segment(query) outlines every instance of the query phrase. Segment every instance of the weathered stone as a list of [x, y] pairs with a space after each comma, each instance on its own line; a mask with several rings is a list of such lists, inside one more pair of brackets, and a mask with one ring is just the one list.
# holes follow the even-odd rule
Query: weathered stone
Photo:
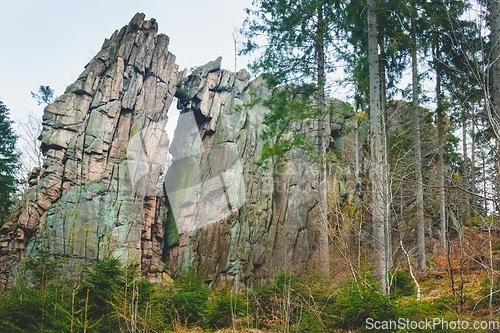
[[[249, 82], [249, 73], [243, 70], [237, 73], [221, 70], [217, 60], [194, 70], [176, 92], [181, 113], [170, 151], [173, 156], [173, 163], [167, 172], [165, 186], [171, 209], [177, 221], [177, 241], [169, 245], [165, 259], [172, 274], [189, 265], [200, 268], [205, 274], [206, 281], [217, 284], [225, 282], [244, 283], [250, 279], [262, 278], [274, 273], [285, 267], [298, 273], [315, 264], [317, 234], [315, 225], [318, 220], [310, 213], [316, 209], [318, 198], [316, 186], [318, 167], [300, 150], [291, 153], [290, 160], [279, 166], [270, 162], [268, 170], [257, 166], [256, 161], [260, 155], [263, 143], [259, 136], [263, 129], [262, 119], [268, 111], [261, 103], [248, 107], [244, 105], [256, 98], [266, 99], [269, 93], [265, 82], [260, 78]], [[301, 130], [311, 130], [303, 124]]]
[[[127, 26], [114, 33], [109, 40], [105, 40], [101, 51], [91, 60], [77, 80], [56, 101], [45, 108], [41, 138], [43, 152], [45, 157], [43, 174], [39, 174], [40, 170], [32, 175], [26, 201], [14, 221], [4, 226], [0, 231], [0, 292], [9, 284], [12, 270], [22, 257], [33, 255], [40, 249], [48, 249], [55, 255], [74, 259], [91, 261], [113, 255], [124, 263], [140, 265], [145, 275], [156, 276], [163, 249], [163, 224], [159, 217], [163, 199], [143, 197], [137, 194], [131, 181], [126, 161], [127, 145], [133, 135], [156, 123], [166, 123], [166, 112], [172, 101], [179, 75], [174, 56], [168, 52], [168, 37], [157, 33], [157, 25], [154, 19], [146, 21], [143, 14], [137, 14]], [[164, 148], [168, 141], [165, 135], [154, 142], [158, 145], [160, 139]]]
[[[118, 258], [125, 264], [137, 264], [145, 276], [160, 283], [171, 283], [170, 276], [191, 265], [203, 272], [207, 282], [217, 284], [228, 282], [239, 284], [254, 279], [265, 279], [284, 267], [299, 273], [317, 264], [318, 214], [318, 167], [303, 149], [291, 151], [287, 160], [271, 160], [267, 169], [255, 164], [262, 151], [263, 118], [268, 111], [261, 103], [250, 103], [255, 99], [266, 100], [270, 93], [262, 77], [251, 80], [246, 69], [235, 73], [221, 69], [221, 57], [196, 69], [187, 77], [178, 71], [174, 55], [168, 52], [169, 37], [158, 33], [155, 19], [144, 21], [144, 14], [136, 14], [130, 23], [105, 40], [101, 50], [87, 65], [76, 81], [52, 104], [45, 107], [40, 146], [45, 157], [43, 167], [33, 171], [23, 205], [12, 221], [0, 228], [0, 291], [7, 287], [17, 264], [25, 257], [33, 256], [42, 249], [78, 262], [90, 262], [112, 256]], [[168, 110], [175, 94], [178, 98], [178, 107], [181, 112], [170, 149], [172, 163], [165, 175], [164, 190], [158, 185], [163, 175], [169, 140], [164, 130]], [[332, 143], [342, 134], [346, 117], [331, 114]], [[315, 144], [315, 126], [303, 123], [291, 129], [302, 132]], [[350, 190], [337, 184], [337, 177], [348, 177], [340, 172], [328, 174], [341, 195], [348, 195]]]

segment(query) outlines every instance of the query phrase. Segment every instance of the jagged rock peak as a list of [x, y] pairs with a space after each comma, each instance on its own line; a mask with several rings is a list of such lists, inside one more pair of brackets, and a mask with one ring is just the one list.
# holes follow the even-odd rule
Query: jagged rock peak
[[[161, 198], [149, 194], [162, 172], [162, 165], [156, 165], [145, 173], [144, 168], [137, 167], [147, 154], [159, 157], [167, 153], [168, 139], [163, 129], [177, 85], [183, 74], [179, 74], [174, 55], [168, 51], [169, 37], [157, 33], [158, 27], [155, 19], [145, 20], [145, 14], [137, 13], [130, 23], [105, 40], [101, 50], [87, 65], [76, 81], [56, 101], [45, 108], [43, 118], [43, 130], [40, 137], [45, 164], [31, 178], [31, 186], [13, 219], [0, 230], [0, 291], [11, 282], [13, 270], [23, 257], [31, 255], [41, 249], [48, 250], [56, 256], [85, 261], [91, 261], [108, 256], [114, 256], [126, 263], [138, 263], [145, 275], [157, 273], [162, 249], [163, 226], [160, 218]], [[147, 152], [134, 149], [134, 137], [148, 137]]]

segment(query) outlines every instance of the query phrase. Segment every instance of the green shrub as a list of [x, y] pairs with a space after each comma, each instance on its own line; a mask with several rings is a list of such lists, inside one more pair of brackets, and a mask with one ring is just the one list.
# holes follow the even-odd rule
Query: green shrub
[[[410, 301], [406, 300], [398, 303], [398, 308], [399, 318], [407, 319], [415, 322], [419, 322], [427, 320], [431, 320], [434, 318], [439, 318], [448, 321], [453, 321], [457, 320], [456, 312], [455, 314], [450, 310], [454, 302], [451, 298], [439, 298], [432, 301], [420, 301], [412, 300]], [[413, 329], [412, 332], [424, 332], [429, 331], [424, 329]], [[439, 332], [451, 332], [451, 330], [445, 330], [440, 328]]]
[[166, 318], [172, 323], [179, 323], [185, 325], [199, 324], [203, 322], [205, 313], [207, 309], [208, 293], [208, 288], [204, 285], [203, 280], [199, 275], [189, 270], [174, 280], [174, 284], [165, 290], [160, 298], [164, 308]]
[[23, 262], [14, 286], [8, 291], [0, 296], [0, 332], [58, 332], [67, 331], [69, 319], [65, 311], [70, 305], [70, 297], [71, 285], [68, 281], [68, 275], [63, 273], [63, 262], [54, 259], [50, 252], [40, 251]]
[[210, 328], [217, 329], [231, 327], [238, 321], [238, 319], [244, 317], [247, 309], [247, 303], [244, 295], [240, 293], [233, 293], [230, 286], [225, 286], [225, 287], [211, 292], [208, 301], [205, 317], [206, 325]]
[[68, 307], [70, 298], [64, 298], [68, 291], [52, 285], [48, 285], [43, 287], [30, 288], [22, 286], [16, 286], [0, 296], [0, 328], [0, 332], [64, 332], [68, 331], [69, 323], [69, 319], [65, 312], [60, 309]]
[[21, 271], [21, 279], [20, 283], [28, 284], [34, 286], [41, 286], [49, 283], [53, 284], [58, 282], [56, 281], [66, 280], [69, 276], [65, 275], [62, 268], [62, 262], [56, 260], [50, 252], [46, 251], [39, 251], [34, 255], [29, 257], [24, 261]]
[[140, 278], [134, 269], [134, 274], [128, 272], [125, 288], [114, 290], [112, 298], [109, 302], [113, 309], [114, 314], [113, 317], [120, 330], [114, 329], [120, 332], [163, 332], [167, 329], [167, 325], [162, 307], [162, 303], [158, 301], [159, 291], [153, 284]]
[[[479, 305], [480, 304], [485, 307], [489, 305], [490, 299], [490, 281], [487, 277], [482, 281], [481, 286], [481, 294], [483, 298], [479, 300]], [[498, 279], [494, 280], [492, 292], [493, 292], [491, 299], [492, 303], [492, 305], [496, 307], [500, 306], [500, 278], [496, 278]]]
[[333, 298], [330, 297], [331, 293], [331, 284], [326, 280], [319, 276], [309, 276], [302, 278], [297, 277], [285, 272], [282, 272], [275, 276], [271, 284], [263, 286], [255, 286], [253, 289], [250, 306], [255, 321], [255, 325], [261, 328], [268, 328], [276, 330], [286, 330], [290, 332], [306, 332], [311, 333], [328, 331], [328, 328], [332, 326], [332, 310]]
[[116, 322], [114, 316], [114, 310], [111, 304], [115, 290], [125, 289], [126, 273], [118, 259], [106, 259], [96, 263], [91, 267], [84, 271], [82, 285], [76, 292], [76, 309], [83, 317], [79, 320], [86, 321], [99, 321], [98, 327], [99, 331], [112, 331], [116, 326]]
[[396, 308], [391, 302], [389, 298], [378, 291], [375, 285], [372, 281], [358, 282], [353, 281], [339, 290], [336, 296], [335, 303], [333, 307], [336, 315], [334, 327], [352, 331], [356, 330], [361, 332], [365, 331], [366, 323], [368, 318], [375, 320], [397, 320], [397, 314]]
[[409, 272], [402, 270], [396, 270], [394, 274], [391, 279], [391, 294], [390, 292], [391, 297], [409, 296], [415, 293], [415, 289], [413, 281]]
[[[165, 331], [166, 326], [163, 308], [157, 301], [157, 289], [150, 283], [140, 279], [136, 268], [128, 269], [123, 268], [117, 260], [111, 259], [99, 262], [85, 269], [80, 280], [67, 274], [62, 274], [58, 269], [59, 275], [51, 274], [44, 274], [48, 266], [53, 264], [57, 267], [62, 267], [58, 261], [48, 258], [36, 258], [27, 263], [26, 268], [14, 287], [0, 296], [0, 332], [99, 332], [107, 332], [143, 331], [146, 327], [151, 330], [160, 332]], [[36, 271], [35, 262], [43, 263], [42, 271]]]

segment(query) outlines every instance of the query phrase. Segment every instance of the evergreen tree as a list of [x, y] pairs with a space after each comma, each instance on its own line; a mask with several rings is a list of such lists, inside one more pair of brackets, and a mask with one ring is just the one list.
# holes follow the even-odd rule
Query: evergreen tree
[[13, 122], [9, 118], [9, 111], [2, 101], [0, 101], [0, 225], [4, 224], [9, 216], [10, 210], [14, 202], [13, 197], [14, 193], [16, 190], [17, 181], [15, 176], [16, 172], [19, 167], [19, 155], [15, 148], [16, 146], [17, 137], [12, 127]]
[[49, 86], [40, 85], [39, 89], [37, 93], [31, 92], [31, 96], [36, 100], [38, 105], [42, 105], [43, 104], [45, 105], [53, 103], [55, 99], [54, 94], [54, 90]]
[[377, 252], [376, 261], [376, 271], [381, 284], [381, 292], [385, 294], [388, 293], [388, 285], [389, 257], [391, 257], [389, 240], [388, 219], [386, 207], [388, 196], [386, 184], [387, 170], [384, 162], [386, 152], [384, 147], [381, 99], [381, 88], [380, 69], [378, 48], [377, 9], [375, 0], [367, 0], [368, 46], [369, 84], [370, 126], [371, 164], [370, 174], [372, 186], [372, 219], [375, 248]]
[[[264, 73], [273, 91], [273, 95], [267, 105], [271, 110], [264, 120], [269, 129], [264, 133], [263, 138], [266, 142], [263, 153], [269, 155], [278, 154], [282, 156], [290, 149], [296, 147], [310, 147], [300, 135], [290, 133], [295, 129], [292, 125], [302, 121], [317, 120], [317, 150], [320, 162], [318, 178], [320, 223], [319, 234], [320, 270], [325, 274], [329, 274], [329, 233], [326, 173], [326, 156], [329, 139], [325, 133], [329, 133], [329, 122], [325, 95], [326, 75], [328, 68], [327, 50], [333, 43], [331, 31], [332, 20], [335, 16], [333, 10], [332, 1], [313, 0], [288, 1], [284, 0], [262, 0], [252, 2], [257, 8], [253, 10], [247, 9], [248, 17], [244, 24], [243, 33], [248, 39], [244, 53], [250, 53], [259, 49], [259, 38], [265, 37], [267, 44], [261, 55], [253, 62], [252, 69]], [[313, 103], [315, 107], [306, 107], [303, 96], [309, 97], [309, 103]], [[299, 104], [295, 103], [297, 90], [301, 90]], [[292, 83], [293, 87], [283, 87], [282, 85]], [[287, 112], [283, 112], [283, 106], [287, 106]], [[287, 97], [283, 94], [292, 91]], [[311, 96], [315, 96], [314, 101], [310, 100]]]
[[461, 69], [468, 61], [466, 47], [470, 39], [464, 35], [465, 30], [458, 28], [467, 26], [466, 22], [459, 20], [468, 6], [464, 1], [453, 1], [444, 0], [434, 4], [422, 3], [422, 10], [428, 21], [429, 26], [423, 37], [429, 41], [432, 52], [432, 58], [430, 65], [435, 73], [436, 116], [438, 153], [437, 164], [439, 179], [439, 199], [440, 243], [442, 252], [447, 254], [447, 233], [448, 225], [447, 206], [445, 182], [446, 176], [446, 150], [448, 135], [447, 121], [448, 117], [448, 105], [444, 88], [449, 91], [454, 88], [450, 88], [458, 82], [468, 78]]

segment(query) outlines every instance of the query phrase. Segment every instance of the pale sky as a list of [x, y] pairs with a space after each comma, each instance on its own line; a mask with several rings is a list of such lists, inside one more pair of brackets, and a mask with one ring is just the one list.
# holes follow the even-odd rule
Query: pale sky
[[[0, 98], [10, 110], [12, 120], [23, 119], [28, 112], [32, 111], [41, 116], [43, 110], [31, 97], [30, 91], [37, 91], [40, 85], [49, 85], [55, 90], [56, 96], [62, 94], [67, 86], [76, 80], [88, 62], [100, 49], [105, 38], [109, 38], [113, 32], [127, 24], [136, 12], [144, 12], [147, 19], [156, 18], [160, 33], [164, 33], [170, 37], [169, 50], [176, 56], [180, 69], [202, 65], [222, 55], [223, 59], [222, 67], [234, 70], [234, 46], [231, 34], [240, 27], [245, 18], [244, 7], [251, 7], [251, 0], [155, 0], [111, 0], [87, 0], [83, 1], [67, 0], [0, 0], [0, 58]], [[238, 69], [246, 67], [248, 59], [239, 58], [237, 65]]]

